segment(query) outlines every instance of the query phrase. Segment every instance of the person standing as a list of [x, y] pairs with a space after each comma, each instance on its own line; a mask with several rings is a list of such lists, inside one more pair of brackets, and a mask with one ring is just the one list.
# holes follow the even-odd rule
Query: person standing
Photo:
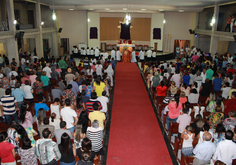
[[136, 57], [136, 53], [134, 49], [132, 53], [132, 57], [131, 61], [132, 63], [136, 63], [137, 62]]
[[146, 53], [147, 55], [147, 61], [151, 61], [152, 56], [152, 52], [150, 47], [149, 49]]
[[216, 148], [215, 144], [211, 142], [211, 134], [207, 132], [203, 134], [203, 143], [201, 143], [197, 144], [193, 151], [193, 152], [195, 155], [195, 157], [193, 161], [193, 165], [201, 165], [210, 164], [210, 161], [212, 156], [215, 152]]
[[144, 62], [144, 53], [142, 49], [141, 49], [139, 53], [139, 56], [138, 56], [140, 60], [140, 62]]
[[121, 53], [119, 49], [118, 49], [116, 53], [116, 60], [119, 61], [121, 60]]
[[95, 53], [93, 49], [94, 48], [91, 48], [89, 60], [93, 58], [94, 58], [95, 54]]
[[12, 91], [11, 95], [16, 98], [17, 103], [19, 111], [21, 109], [21, 105], [23, 104], [24, 99], [26, 96], [25, 92], [24, 91], [20, 89], [20, 83], [17, 82], [15, 85], [15, 87], [16, 89]]
[[65, 120], [67, 128], [67, 129], [71, 131], [71, 133], [73, 133], [76, 125], [78, 121], [78, 117], [76, 113], [72, 108], [71, 110], [71, 103], [70, 99], [66, 99], [65, 102], [65, 106], [62, 110], [61, 108], [61, 116], [64, 122]]
[[97, 61], [99, 57], [99, 51], [98, 46], [95, 50], [95, 57]]
[[46, 165], [57, 165], [58, 161], [61, 157], [61, 154], [58, 147], [57, 143], [52, 140], [51, 137], [52, 136], [51, 131], [47, 128], [45, 128], [42, 133], [43, 137], [42, 139], [37, 140], [36, 145], [36, 155], [39, 160], [41, 164]]
[[225, 28], [225, 33], [229, 27], [229, 33], [230, 31], [231, 28], [230, 28], [232, 16], [230, 15], [227, 20], [227, 26]]
[[111, 52], [111, 59], [114, 58], [115, 60], [115, 52], [116, 54], [114, 47]]
[[66, 62], [60, 57], [60, 61], [58, 63], [63, 73], [64, 75], [66, 71], [66, 69], [68, 66]]
[[90, 55], [90, 50], [88, 46], [86, 52], [88, 59]]

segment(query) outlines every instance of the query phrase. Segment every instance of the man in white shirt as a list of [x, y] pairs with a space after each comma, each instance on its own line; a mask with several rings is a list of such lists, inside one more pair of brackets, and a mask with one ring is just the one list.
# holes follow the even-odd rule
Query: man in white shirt
[[183, 49], [183, 46], [180, 50], [181, 58], [183, 58], [184, 47]]
[[214, 153], [216, 149], [216, 145], [215, 144], [211, 142], [211, 137], [212, 137], [210, 133], [207, 132], [203, 134], [203, 143], [201, 143], [197, 144], [193, 151], [193, 152], [195, 155], [195, 157], [193, 161], [193, 165], [199, 165], [206, 164], [210, 164], [210, 162], [211, 158]]
[[21, 60], [21, 67], [24, 72], [24, 70], [26, 61], [25, 58], [22, 57]]
[[111, 59], [114, 58], [115, 60], [115, 52], [116, 54], [114, 47], [111, 52]]
[[119, 61], [121, 60], [121, 51], [120, 53], [119, 48], [116, 53], [116, 60]]
[[18, 74], [15, 70], [15, 67], [12, 67], [12, 71], [9, 73], [9, 77], [10, 79], [13, 74], [15, 77], [19, 75]]
[[84, 48], [82, 48], [81, 51], [81, 56], [85, 58], [86, 54], [86, 52]]
[[102, 94], [102, 96], [98, 97], [97, 100], [100, 101], [101, 105], [102, 103], [102, 110], [101, 108], [100, 112], [104, 112], [106, 115], [107, 111], [107, 105], [109, 102], [108, 96], [107, 98], [106, 96], [106, 91], [103, 91]]
[[65, 101], [65, 105], [67, 105], [62, 109], [61, 110], [61, 114], [62, 120], [66, 122], [67, 130], [70, 130], [72, 134], [74, 132], [75, 128], [76, 125], [78, 121], [78, 117], [75, 111], [76, 110], [71, 109], [71, 103], [70, 99], [66, 99]]
[[139, 56], [140, 62], [144, 62], [144, 53], [142, 49], [141, 49], [139, 53]]
[[152, 61], [156, 61], [156, 51], [154, 50], [152, 54]]
[[134, 49], [132, 53], [132, 57], [131, 61], [132, 63], [136, 63], [137, 62], [136, 57], [136, 53]]
[[37, 53], [33, 55], [32, 58], [33, 63], [36, 57], [37, 60], [38, 59], [37, 54]]
[[201, 74], [202, 79], [202, 83], [205, 83], [206, 77], [206, 69], [204, 68], [202, 73]]
[[94, 58], [95, 53], [93, 49], [94, 48], [91, 48], [90, 53], [90, 59], [93, 58]]
[[103, 55], [103, 59], [104, 61], [109, 58], [107, 57], [109, 56], [107, 52], [106, 51]]
[[151, 61], [152, 53], [151, 48], [148, 48], [150, 49], [146, 52], [147, 56], [147, 61]]
[[216, 160], [220, 160], [221, 161], [227, 165], [231, 165], [233, 159], [236, 159], [236, 143], [235, 143], [232, 141], [234, 134], [231, 130], [227, 130], [225, 134], [225, 140], [219, 142], [217, 146], [216, 150], [213, 157], [213, 162], [215, 163]]
[[42, 68], [44, 69], [42, 70], [46, 72], [46, 75], [50, 80], [52, 72], [50, 67], [49, 66], [49, 62], [48, 64], [47, 62], [46, 67]]
[[189, 55], [190, 47], [189, 49], [188, 44], [185, 49], [186, 54]]
[[180, 78], [181, 80], [180, 75], [180, 73], [179, 75], [180, 71], [179, 69], [176, 69], [175, 74], [171, 77], [170, 81], [175, 81], [177, 87], [179, 88], [180, 84]]
[[99, 55], [99, 51], [98, 46], [95, 50], [95, 57], [98, 61]]

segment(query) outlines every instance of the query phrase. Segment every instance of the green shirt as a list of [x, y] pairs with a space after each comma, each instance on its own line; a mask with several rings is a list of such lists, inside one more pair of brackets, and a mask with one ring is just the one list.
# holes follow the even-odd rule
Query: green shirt
[[208, 69], [206, 72], [206, 79], [212, 80], [212, 79], [214, 72], [212, 69]]
[[44, 86], [48, 86], [49, 84], [49, 78], [46, 76], [41, 76], [41, 81], [43, 82]]
[[60, 60], [59, 63], [60, 68], [62, 69], [66, 69], [68, 67], [67, 63], [63, 60]]

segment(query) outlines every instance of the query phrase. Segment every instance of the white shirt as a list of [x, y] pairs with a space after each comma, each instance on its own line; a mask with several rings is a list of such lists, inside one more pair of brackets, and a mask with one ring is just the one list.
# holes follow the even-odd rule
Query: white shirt
[[21, 65], [25, 65], [26, 60], [24, 59], [26, 58], [21, 58]]
[[188, 53], [190, 49], [191, 48], [187, 47], [185, 49], [186, 53]]
[[232, 164], [232, 160], [235, 159], [236, 159], [236, 144], [231, 140], [225, 140], [220, 142], [219, 142], [214, 155], [213, 158], [213, 160], [219, 160], [223, 162], [227, 165], [231, 165]]
[[19, 75], [18, 74], [16, 71], [12, 71], [9, 73], [9, 77], [10, 79], [13, 74], [15, 77]]
[[156, 54], [155, 50], [152, 54], [152, 57], [155, 58], [156, 58]]
[[50, 68], [47, 66], [43, 68], [43, 72], [44, 70], [46, 72], [46, 76], [49, 78], [51, 78], [51, 72], [52, 74], [51, 68]]
[[99, 100], [102, 105], [102, 110], [99, 111], [102, 112], [106, 113], [107, 111], [107, 103], [109, 103], [109, 102], [108, 98], [104, 96], [101, 96], [97, 98], [98, 102]]
[[93, 49], [90, 51], [90, 55], [94, 55], [94, 51]]
[[112, 50], [111, 53], [111, 58], [114, 58], [115, 60], [115, 52], [116, 54], [115, 50]]
[[3, 59], [4, 58], [0, 57], [0, 63], [3, 63]]
[[102, 68], [103, 68], [101, 64], [98, 65], [98, 64], [95, 66], [97, 75], [101, 75], [102, 77]]
[[81, 50], [81, 55], [86, 55], [86, 51], [85, 50]]
[[139, 55], [140, 60], [144, 60], [144, 53], [145, 52], [141, 51], [140, 50]]
[[137, 62], [136, 58], [136, 54], [134, 50], [132, 53], [132, 57], [131, 62], [133, 63]]
[[201, 145], [201, 143], [196, 145], [196, 146], [193, 151], [193, 154], [194, 152], [196, 158], [200, 160], [207, 161], [209, 161], [214, 153], [216, 149], [216, 148], [215, 144], [210, 141], [204, 141]]
[[78, 49], [76, 48], [74, 48], [74, 53], [78, 53]]
[[87, 52], [87, 55], [90, 55], [90, 50], [88, 48], [86, 52]]
[[104, 60], [108, 58], [108, 56], [109, 56], [107, 52], [106, 51], [103, 55], [103, 58]]
[[74, 110], [69, 107], [64, 107], [66, 108], [61, 109], [61, 115], [63, 119], [64, 122], [65, 120], [67, 128], [68, 129], [73, 127], [72, 123], [74, 123], [74, 117], [77, 117], [77, 115], [75, 111], [76, 110]]
[[99, 49], [96, 48], [95, 51], [95, 57], [98, 57], [99, 55]]
[[33, 99], [33, 93], [32, 95], [33, 90], [31, 86], [22, 84], [23, 85], [19, 88], [24, 91], [26, 95], [25, 99]]
[[90, 69], [87, 69], [87, 75], [92, 75], [94, 71], [93, 70], [92, 68], [90, 72]]
[[205, 83], [206, 77], [206, 72], [205, 75], [202, 71], [201, 75], [202, 79], [202, 83]]
[[149, 49], [146, 53], [148, 58], [150, 58], [152, 55], [152, 51], [150, 50]]
[[121, 60], [121, 56], [120, 58], [121, 54], [119, 50], [116, 52], [116, 60], [119, 61]]
[[91, 60], [91, 62], [96, 64], [96, 59], [95, 58]]
[[231, 89], [231, 87], [225, 87], [221, 89], [222, 93], [222, 97], [226, 99], [228, 98], [228, 94]]
[[182, 49], [180, 49], [181, 54], [183, 54], [184, 50]]

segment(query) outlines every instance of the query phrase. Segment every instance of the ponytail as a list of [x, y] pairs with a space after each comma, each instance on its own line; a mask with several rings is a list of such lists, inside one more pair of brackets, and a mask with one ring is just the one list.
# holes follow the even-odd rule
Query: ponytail
[[175, 94], [174, 97], [175, 100], [177, 105], [176, 106], [177, 109], [179, 105], [179, 96], [180, 98], [179, 94]]

